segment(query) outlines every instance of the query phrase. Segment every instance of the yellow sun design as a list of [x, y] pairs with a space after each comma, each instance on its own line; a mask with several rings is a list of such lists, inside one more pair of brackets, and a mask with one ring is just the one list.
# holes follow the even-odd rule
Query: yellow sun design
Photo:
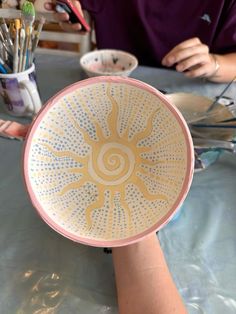
[[[126, 212], [129, 218], [129, 225], [131, 225], [131, 214], [130, 209], [126, 201], [126, 188], [129, 183], [135, 185], [146, 200], [153, 201], [158, 200], [167, 201], [167, 197], [162, 194], [152, 194], [138, 174], [147, 174], [147, 170], [144, 169], [143, 165], [155, 166], [158, 162], [143, 158], [141, 154], [150, 152], [153, 147], [140, 147], [137, 143], [151, 135], [153, 128], [153, 122], [160, 108], [158, 108], [148, 117], [146, 128], [142, 131], [136, 134], [130, 139], [128, 126], [121, 136], [118, 130], [119, 106], [111, 92], [111, 86], [109, 85], [106, 90], [106, 95], [111, 105], [111, 109], [107, 118], [107, 123], [109, 130], [109, 136], [105, 136], [100, 125], [91, 114], [86, 106], [82, 105], [84, 110], [92, 121], [95, 127], [98, 140], [92, 139], [87, 132], [78, 123], [69, 109], [67, 111], [70, 120], [73, 125], [83, 136], [84, 142], [90, 146], [89, 152], [84, 158], [68, 150], [60, 151], [53, 148], [47, 143], [40, 143], [44, 146], [56, 157], [68, 157], [80, 164], [79, 168], [68, 170], [73, 173], [78, 173], [82, 176], [79, 181], [70, 183], [63, 187], [59, 193], [59, 196], [63, 196], [72, 189], [81, 189], [87, 182], [97, 185], [98, 194], [96, 198], [92, 197], [90, 205], [85, 209], [86, 222], [89, 229], [93, 226], [92, 213], [95, 209], [103, 208], [105, 204], [105, 192], [109, 191], [109, 210], [112, 221], [112, 213], [115, 207], [115, 200], [118, 197], [120, 205]], [[127, 125], [132, 125], [135, 118], [135, 111], [129, 118]], [[167, 162], [159, 160], [158, 163]]]

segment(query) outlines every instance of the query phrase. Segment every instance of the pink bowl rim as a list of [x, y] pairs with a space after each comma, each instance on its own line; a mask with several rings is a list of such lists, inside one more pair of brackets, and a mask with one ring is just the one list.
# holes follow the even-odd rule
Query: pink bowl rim
[[[41, 218], [53, 229], [65, 237], [73, 241], [83, 244], [98, 247], [116, 247], [128, 245], [139, 241], [160, 229], [170, 221], [184, 201], [190, 188], [194, 171], [194, 153], [192, 139], [187, 124], [179, 111], [163, 94], [153, 87], [141, 81], [132, 78], [111, 76], [101, 76], [86, 79], [82, 81], [77, 82], [66, 87], [48, 100], [37, 115], [28, 132], [26, 137], [23, 149], [23, 174], [25, 186], [32, 203]], [[107, 83], [113, 83], [126, 84], [143, 89], [158, 97], [165, 105], [175, 117], [181, 128], [185, 139], [187, 151], [187, 164], [185, 176], [180, 194], [170, 210], [156, 223], [154, 225], [142, 232], [130, 237], [117, 240], [98, 240], [79, 236], [67, 231], [50, 218], [37, 199], [30, 182], [28, 167], [28, 162], [32, 139], [40, 123], [46, 114], [54, 105], [59, 100], [63, 97], [79, 88], [102, 82]]]

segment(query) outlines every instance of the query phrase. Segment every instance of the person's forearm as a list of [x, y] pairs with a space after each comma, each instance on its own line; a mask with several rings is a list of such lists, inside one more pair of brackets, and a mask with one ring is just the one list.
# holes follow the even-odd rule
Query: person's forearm
[[119, 314], [141, 314], [145, 313], [152, 314], [187, 314], [185, 307], [172, 279], [167, 266], [158, 240], [155, 233], [154, 235], [148, 237], [144, 240], [138, 243], [126, 247], [114, 248], [113, 251], [113, 259], [115, 271], [119, 309]]
[[230, 54], [220, 55], [214, 54], [215, 57], [218, 64], [219, 64], [219, 68], [216, 73], [216, 74], [208, 78], [210, 81], [215, 82], [230, 82], [236, 75], [236, 53], [232, 53]]

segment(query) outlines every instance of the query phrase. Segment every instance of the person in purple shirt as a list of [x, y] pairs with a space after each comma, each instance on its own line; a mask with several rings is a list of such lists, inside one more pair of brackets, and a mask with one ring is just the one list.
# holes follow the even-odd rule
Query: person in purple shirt
[[[125, 50], [137, 56], [139, 64], [158, 67], [175, 67], [176, 71], [183, 72], [189, 77], [205, 77], [212, 81], [219, 82], [228, 82], [236, 76], [236, 0], [208, 0], [204, 1], [194, 0], [188, 2], [181, 0], [168, 2], [155, 0], [131, 0], [127, 1], [115, 0], [70, 0], [80, 9], [87, 10], [91, 16], [95, 26], [97, 45], [99, 49], [109, 48]], [[68, 24], [68, 13], [61, 13], [57, 15], [63, 29], [69, 31], [77, 31], [81, 29], [81, 24]], [[44, 6], [48, 9], [53, 9], [53, 5], [48, 3]]]

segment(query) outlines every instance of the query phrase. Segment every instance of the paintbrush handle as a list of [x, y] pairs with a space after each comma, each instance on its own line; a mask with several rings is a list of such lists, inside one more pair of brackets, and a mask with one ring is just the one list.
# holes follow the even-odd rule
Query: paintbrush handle
[[37, 32], [37, 34], [35, 36], [32, 47], [32, 52], [35, 53], [35, 51], [38, 45], [40, 36]]
[[198, 128], [213, 128], [228, 129], [236, 129], [236, 125], [220, 124], [192, 124], [193, 127]]
[[20, 33], [20, 54], [19, 59], [18, 72], [21, 72], [22, 70], [23, 53], [25, 42], [25, 32], [24, 28], [21, 28]]
[[19, 38], [18, 31], [17, 29], [16, 34], [14, 45], [14, 51], [13, 66], [13, 73], [19, 72], [18, 71], [18, 67], [19, 59], [18, 55], [19, 43]]
[[209, 107], [207, 110], [207, 112], [211, 111], [218, 103], [218, 101], [225, 93], [232, 84], [234, 81], [235, 83], [236, 77], [236, 75], [226, 86], [219, 96], [217, 96], [215, 100], [213, 102]]
[[13, 42], [12, 42], [8, 28], [4, 20], [2, 24], [1, 23], [1, 28], [7, 42], [12, 53], [14, 51]]
[[26, 36], [25, 43], [23, 51], [22, 67], [22, 71], [24, 71], [26, 66], [27, 57], [27, 53], [29, 44], [30, 36], [28, 33]]
[[24, 48], [20, 48], [19, 65], [18, 63], [18, 72], [21, 72], [22, 71], [22, 67], [23, 53], [22, 49]]
[[7, 73], [11, 73], [12, 72], [10, 68], [4, 61], [1, 57], [0, 59], [0, 64], [4, 67], [7, 72]]
[[2, 43], [3, 47], [4, 45], [5, 51], [6, 51], [8, 55], [12, 55], [12, 53], [11, 49], [10, 49], [8, 44], [5, 39], [3, 35], [2, 29], [0, 27], [0, 39]]
[[233, 153], [235, 153], [235, 144], [231, 142], [222, 140], [207, 139], [197, 138], [193, 138], [193, 143], [195, 148], [199, 148], [214, 149], [221, 149], [229, 151]]
[[35, 52], [38, 45], [39, 39], [39, 34], [36, 34], [32, 44], [32, 48], [31, 55], [30, 64], [34, 63], [33, 62]]
[[0, 66], [0, 73], [5, 74], [7, 74], [7, 72], [3, 65], [1, 63]]
[[38, 23], [38, 28], [35, 34], [35, 35], [32, 45], [31, 64], [32, 62], [33, 64], [33, 62], [35, 51], [37, 47], [39, 42], [40, 36], [43, 26], [45, 22], [45, 18], [41, 17], [40, 20], [39, 25]]

